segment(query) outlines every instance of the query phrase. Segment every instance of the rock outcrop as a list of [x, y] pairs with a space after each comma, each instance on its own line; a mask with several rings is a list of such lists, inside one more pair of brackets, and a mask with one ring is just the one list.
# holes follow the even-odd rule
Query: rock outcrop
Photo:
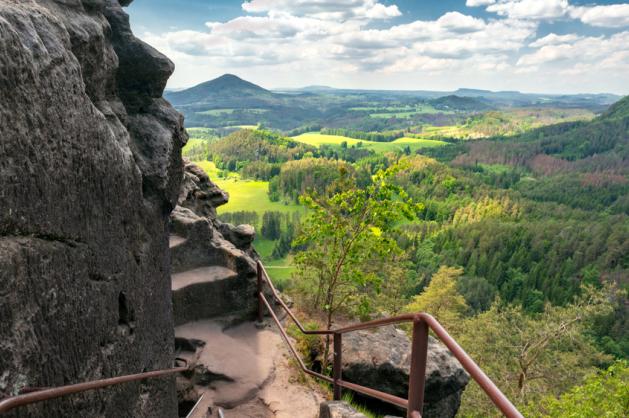
[[194, 418], [217, 417], [218, 407], [223, 407], [227, 416], [261, 418], [315, 417], [322, 397], [316, 390], [292, 383], [297, 377], [297, 371], [289, 365], [289, 354], [279, 334], [270, 328], [257, 326], [250, 321], [257, 309], [256, 286], [256, 261], [258, 257], [251, 245], [256, 235], [253, 227], [246, 225], [235, 226], [222, 222], [217, 218], [216, 208], [228, 202], [228, 195], [214, 184], [202, 169], [185, 160], [185, 171], [177, 206], [170, 216], [171, 236], [173, 305], [175, 317], [177, 354], [194, 366], [192, 372], [177, 378], [177, 388], [181, 416], [186, 416], [190, 407], [199, 400], [199, 405], [192, 413]]
[[235, 315], [244, 318], [252, 315], [257, 305], [255, 296], [256, 284], [256, 254], [251, 244], [255, 236], [253, 228], [247, 225], [235, 226], [223, 223], [216, 218], [216, 208], [221, 205], [227, 203], [228, 195], [214, 184], [198, 166], [186, 161], [182, 186], [178, 199], [178, 205], [170, 216], [171, 231], [170, 242], [172, 262], [172, 281], [173, 301], [176, 326], [198, 320], [230, 315]]
[[[343, 379], [404, 398], [408, 397], [408, 382], [410, 366], [411, 343], [405, 332], [389, 325], [373, 331], [359, 331], [346, 334], [343, 338]], [[460, 364], [452, 355], [445, 346], [433, 338], [429, 337], [424, 411], [422, 416], [426, 418], [447, 418], [455, 416], [460, 405], [461, 395], [470, 378]]]
[[[181, 117], [161, 96], [174, 65], [165, 57], [133, 36], [122, 7], [131, 1], [103, 0], [3, 0], [0, 6], [0, 319], [0, 397], [14, 394], [27, 387], [48, 387], [169, 367], [173, 365], [174, 343], [168, 249], [168, 214], [176, 206], [183, 171], [180, 150], [186, 140]], [[15, 410], [10, 416], [49, 417], [171, 417], [176, 415], [175, 378], [162, 378], [96, 391]]]

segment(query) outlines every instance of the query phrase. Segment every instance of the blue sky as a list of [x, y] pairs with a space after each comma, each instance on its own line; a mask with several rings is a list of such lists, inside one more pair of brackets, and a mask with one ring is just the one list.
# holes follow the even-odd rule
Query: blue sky
[[629, 4], [615, 1], [548, 0], [171, 0], [136, 0], [127, 8], [135, 34], [172, 58], [177, 68], [168, 87], [188, 87], [226, 73], [233, 73], [268, 88], [293, 87], [316, 84], [352, 88], [452, 90], [461, 87], [555, 93], [606, 92], [629, 94]]

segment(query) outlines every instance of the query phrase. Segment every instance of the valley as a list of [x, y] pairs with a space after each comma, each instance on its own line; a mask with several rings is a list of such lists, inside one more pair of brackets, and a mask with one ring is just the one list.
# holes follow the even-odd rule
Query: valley
[[[563, 98], [541, 107], [538, 99], [524, 96], [531, 103], [513, 102], [503, 96], [406, 99], [403, 93], [394, 93], [395, 99], [380, 92], [350, 92], [337, 93], [291, 93], [299, 103], [310, 100], [319, 111], [305, 111], [290, 125], [274, 126], [275, 93], [268, 93], [273, 105], [256, 104], [256, 111], [205, 111], [207, 124], [188, 129], [191, 138], [182, 152], [207, 172], [217, 185], [229, 193], [231, 201], [217, 210], [221, 221], [253, 225], [258, 233], [254, 245], [278, 287], [305, 305], [313, 289], [304, 270], [304, 257], [312, 251], [303, 234], [316, 235], [312, 218], [345, 193], [344, 200], [377, 184], [377, 177], [393, 169], [389, 181], [401, 193], [393, 201], [408, 199], [413, 202], [407, 217], [388, 221], [373, 230], [391, 240], [394, 264], [370, 275], [370, 281], [384, 286], [375, 294], [372, 285], [356, 288], [356, 300], [344, 308], [343, 315], [356, 316], [383, 311], [394, 312], [422, 308], [412, 304], [429, 297], [431, 281], [442, 273], [453, 287], [449, 298], [460, 298], [464, 308], [437, 314], [441, 321], [457, 329], [447, 318], [490, 321], [500, 321], [499, 309], [513, 309], [540, 322], [544, 313], [556, 309], [570, 309], [589, 287], [614, 292], [600, 319], [580, 331], [590, 336], [578, 344], [586, 344], [591, 355], [577, 370], [578, 374], [629, 356], [627, 297], [629, 266], [629, 106], [627, 97], [610, 106], [602, 103], [600, 98]], [[465, 417], [474, 408], [490, 413], [479, 392], [472, 390], [465, 393], [462, 408]], [[568, 364], [569, 346], [547, 353], [554, 363]], [[484, 364], [497, 379], [517, 370], [515, 362], [509, 372], [491, 362]], [[520, 406], [542, 398], [551, 388], [543, 385]], [[573, 382], [556, 375], [553, 385], [567, 391]], [[455, 335], [473, 345], [475, 337], [464, 327]], [[253, 109], [247, 95], [238, 99]], [[322, 109], [337, 106], [333, 115]], [[503, 387], [513, 388], [513, 382], [503, 381]]]
[[417, 418], [531, 418], [629, 417], [629, 5], [606, 2], [502, 0], [431, 2], [380, 0], [179, 0], [0, 0], [0, 342], [0, 413], [1, 417], [276, 418]]

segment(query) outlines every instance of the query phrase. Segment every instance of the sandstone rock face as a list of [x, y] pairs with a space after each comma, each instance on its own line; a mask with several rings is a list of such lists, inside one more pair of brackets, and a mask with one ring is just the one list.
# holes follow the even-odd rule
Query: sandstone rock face
[[[373, 331], [359, 331], [345, 334], [343, 338], [343, 379], [404, 398], [408, 397], [408, 380], [410, 369], [411, 343], [405, 332], [389, 325]], [[457, 360], [450, 353], [446, 347], [433, 338], [429, 337], [424, 412], [422, 416], [426, 418], [454, 417], [460, 405], [461, 395], [469, 380], [469, 377]]]
[[[160, 96], [174, 65], [156, 51], [132, 36], [127, 17], [117, 0], [3, 0], [0, 4], [0, 319], [0, 397], [16, 393], [23, 388], [54, 386], [172, 366], [174, 347], [167, 217], [176, 204], [183, 173], [179, 150], [186, 140], [181, 116]], [[172, 417], [178, 413], [173, 378], [162, 378], [90, 392], [17, 410], [8, 416], [51, 417]]]
[[252, 246], [255, 235], [253, 227], [246, 225], [235, 226], [223, 223], [217, 217], [217, 207], [228, 202], [228, 195], [213, 183], [204, 171], [194, 164], [184, 159], [184, 175], [176, 207], [170, 217], [170, 239], [172, 274], [172, 287], [177, 355], [188, 359], [195, 371], [177, 378], [177, 390], [181, 415], [185, 416], [190, 406], [203, 395], [201, 417], [209, 407], [215, 412], [217, 405], [229, 409], [229, 416], [268, 417], [285, 415], [273, 415], [264, 400], [263, 390], [271, 380], [280, 363], [274, 356], [278, 337], [268, 332], [261, 333], [250, 323], [241, 323], [253, 317], [257, 307], [256, 253]]
[[175, 324], [180, 325], [193, 321], [221, 316], [235, 315], [244, 318], [252, 315], [257, 305], [256, 292], [256, 263], [257, 256], [251, 244], [255, 236], [255, 230], [249, 225], [235, 226], [223, 223], [216, 217], [216, 208], [228, 202], [228, 195], [214, 184], [203, 170], [192, 163], [185, 161], [184, 177], [178, 199], [178, 205], [170, 216], [172, 267], [172, 283]]

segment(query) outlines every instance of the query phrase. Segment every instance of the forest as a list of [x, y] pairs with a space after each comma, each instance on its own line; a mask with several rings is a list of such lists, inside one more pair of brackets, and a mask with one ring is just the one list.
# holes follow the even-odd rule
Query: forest
[[[310, 124], [290, 132], [260, 128], [246, 129], [224, 136], [215, 133], [184, 150], [190, 158], [203, 160], [215, 182], [239, 199], [241, 187], [254, 182], [264, 189], [266, 203], [251, 201], [248, 210], [232, 210], [229, 203], [218, 215], [226, 222], [253, 224], [258, 232], [256, 247], [282, 291], [294, 298], [304, 320], [323, 327], [376, 315], [423, 310], [434, 314], [528, 416], [579, 416], [594, 400], [595, 387], [610, 385], [622, 400], [605, 406], [610, 416], [629, 407], [627, 372], [629, 349], [629, 98], [622, 99], [593, 118], [570, 120], [576, 114], [557, 110], [542, 123], [530, 123], [533, 111], [492, 107], [471, 117], [450, 136], [442, 128], [418, 147], [380, 148], [370, 144], [392, 145], [421, 135], [421, 129], [367, 131]], [[464, 394], [460, 416], [481, 417], [496, 413], [477, 387], [471, 384]], [[303, 341], [307, 356], [325, 358], [325, 341]], [[486, 129], [484, 137], [455, 137], [471, 127], [481, 125]], [[329, 142], [312, 142], [316, 134]], [[387, 112], [363, 106], [365, 112]]]

